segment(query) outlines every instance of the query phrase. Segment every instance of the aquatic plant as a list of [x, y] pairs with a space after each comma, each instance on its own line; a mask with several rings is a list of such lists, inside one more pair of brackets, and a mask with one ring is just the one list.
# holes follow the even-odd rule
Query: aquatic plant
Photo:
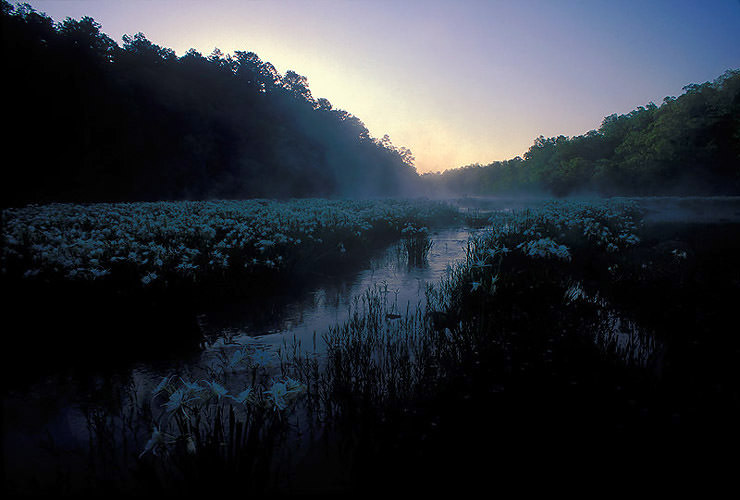
[[[182, 472], [184, 485], [196, 484], [196, 477], [213, 488], [209, 473], [234, 472], [245, 484], [269, 475], [256, 463], [288, 465], [284, 455], [270, 455], [294, 449], [282, 445], [286, 436], [300, 434], [312, 443], [330, 443], [332, 459], [347, 466], [346, 476], [363, 486], [380, 478], [390, 483], [395, 473], [412, 483], [432, 471], [444, 471], [453, 483], [478, 460], [478, 454], [467, 455], [469, 443], [496, 451], [500, 467], [525, 443], [544, 443], [536, 450], [545, 450], [552, 439], [565, 447], [573, 436], [598, 437], [603, 428], [639, 427], [644, 386], [629, 387], [642, 381], [643, 368], [652, 367], [658, 345], [650, 335], [608, 308], [607, 296], [595, 295], [588, 278], [606, 289], [627, 279], [629, 263], [648, 280], [652, 271], [641, 266], [634, 250], [644, 250], [638, 206], [613, 200], [595, 204], [554, 202], [539, 209], [495, 215], [488, 229], [468, 241], [466, 260], [450, 267], [439, 283], [427, 284], [424, 306], [400, 312], [381, 285], [354, 300], [348, 320], [323, 333], [327, 356], [318, 360], [296, 346], [279, 352], [227, 344], [217, 370], [196, 384], [170, 374], [154, 388], [149, 426], [136, 451], [142, 466]], [[658, 252], [673, 269], [683, 269], [693, 257], [688, 251], [671, 244]]]
[[426, 225], [456, 220], [457, 209], [440, 202], [399, 200], [363, 201], [309, 199], [284, 202], [268, 200], [134, 203], [77, 205], [71, 204], [32, 205], [22, 208], [7, 209], [2, 212], [2, 274], [29, 279], [62, 280], [110, 280], [131, 277], [143, 287], [165, 287], [266, 271], [275, 272], [301, 266], [308, 269], [318, 257], [330, 263], [340, 256], [357, 252], [372, 243], [400, 236], [404, 229], [421, 221]]
[[408, 264], [412, 266], [417, 266], [426, 262], [429, 250], [433, 247], [433, 242], [429, 236], [429, 231], [427, 227], [418, 227], [411, 223], [407, 223], [405, 227], [401, 230], [402, 242], [402, 248], [408, 260]]

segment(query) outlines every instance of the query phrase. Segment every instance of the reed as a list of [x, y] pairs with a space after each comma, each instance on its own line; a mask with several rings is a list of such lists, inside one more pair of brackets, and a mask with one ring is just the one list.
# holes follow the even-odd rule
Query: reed
[[[563, 449], [585, 458], [571, 464], [586, 472], [603, 465], [610, 470], [623, 462], [618, 450], [646, 450], [683, 403], [676, 395], [681, 376], [666, 382], [659, 366], [666, 353], [688, 349], [679, 337], [657, 340], [655, 330], [640, 327], [630, 316], [635, 310], [617, 294], [685, 285], [692, 275], [686, 266], [698, 257], [649, 243], [641, 224], [639, 207], [618, 201], [605, 204], [545, 204], [543, 208], [494, 216], [489, 230], [468, 241], [465, 261], [449, 267], [439, 282], [426, 284], [424, 301], [400, 309], [382, 286], [373, 287], [355, 299], [348, 320], [316, 335], [310, 348], [295, 340], [280, 349], [279, 364], [268, 371], [265, 353], [236, 345], [198, 382], [172, 374], [138, 403], [136, 416], [129, 409], [123, 427], [103, 413], [91, 413], [91, 450], [102, 464], [120, 450], [120, 440], [112, 437], [126, 427], [130, 437], [125, 447], [142, 490], [208, 493], [235, 488], [250, 493], [303, 491], [299, 481], [312, 471], [335, 471], [333, 477], [311, 477], [317, 492], [378, 492], [393, 488], [418, 494], [459, 486], [462, 477], [471, 488], [512, 478], [518, 463], [527, 463], [524, 474], [558, 469]], [[429, 251], [428, 234], [409, 224], [404, 241], [413, 242], [420, 233], [421, 247]], [[657, 273], [641, 266], [661, 256], [668, 271]], [[697, 390], [691, 405], [710, 397]], [[325, 356], [316, 356], [318, 342], [325, 346]], [[737, 407], [721, 406], [737, 416]], [[737, 388], [727, 381], [729, 394]]]

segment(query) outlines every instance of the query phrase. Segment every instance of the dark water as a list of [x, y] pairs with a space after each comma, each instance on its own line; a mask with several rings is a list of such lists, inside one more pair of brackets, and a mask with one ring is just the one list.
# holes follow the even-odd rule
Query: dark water
[[464, 258], [467, 239], [477, 231], [469, 228], [456, 228], [437, 231], [431, 235], [433, 242], [426, 264], [417, 266], [409, 266], [399, 244], [392, 245], [372, 259], [362, 271], [346, 276], [334, 277], [319, 277], [320, 285], [297, 297], [273, 297], [262, 303], [240, 302], [225, 305], [217, 310], [204, 311], [201, 317], [201, 325], [206, 335], [218, 339], [203, 352], [201, 362], [212, 356], [214, 351], [230, 343], [255, 345], [263, 348], [278, 349], [287, 342], [300, 341], [304, 347], [312, 349], [316, 337], [317, 349], [321, 350], [320, 336], [332, 326], [343, 323], [347, 318], [355, 298], [362, 296], [367, 289], [376, 288], [384, 294], [391, 313], [403, 314], [425, 304], [424, 290], [427, 284], [437, 283], [451, 265]]
[[[204, 350], [175, 359], [150, 360], [111, 370], [71, 375], [49, 375], [29, 386], [7, 390], [3, 402], [3, 453], [6, 475], [20, 474], [28, 470], [53, 469], [58, 459], [57, 450], [79, 450], [73, 454], [65, 453], [65, 465], [77, 459], [83, 464], [89, 436], [88, 422], [83, 411], [84, 406], [103, 405], [120, 397], [121, 392], [131, 388], [138, 395], [148, 394], [164, 376], [174, 373], [196, 380], [208, 376], [208, 368], [217, 366], [222, 357], [245, 345], [273, 353], [274, 370], [278, 369], [278, 351], [299, 342], [307, 352], [313, 352], [320, 356], [324, 350], [322, 336], [330, 327], [343, 323], [348, 317], [353, 302], [372, 286], [385, 291], [389, 308], [402, 314], [423, 304], [426, 283], [437, 283], [449, 266], [464, 258], [466, 243], [473, 229], [455, 228], [436, 231], [431, 236], [434, 242], [425, 265], [409, 266], [401, 251], [399, 242], [390, 246], [373, 257], [362, 270], [339, 276], [317, 276], [317, 284], [283, 296], [268, 297], [260, 301], [237, 301], [199, 312], [199, 321], [208, 341]], [[90, 356], [114, 358], [115, 345], [111, 343], [90, 348]]]
[[[403, 256], [398, 244], [392, 245], [372, 258], [363, 269], [339, 276], [317, 276], [315, 285], [296, 284], [296, 290], [281, 296], [267, 297], [260, 301], [236, 301], [199, 312], [199, 321], [208, 341], [204, 350], [177, 358], [132, 363], [124, 367], [79, 375], [50, 375], [24, 388], [7, 390], [3, 401], [3, 459], [6, 478], [29, 471], [53, 472], [61, 457], [72, 470], [76, 461], [83, 470], [89, 435], [88, 422], [82, 409], [87, 405], [99, 405], [119, 398], [122, 390], [133, 389], [136, 394], [147, 394], [166, 374], [177, 373], [196, 379], [207, 375], [208, 368], [218, 363], [221, 357], [245, 345], [275, 354], [273, 359], [277, 368], [277, 352], [297, 343], [307, 352], [315, 352], [319, 358], [324, 350], [322, 335], [331, 327], [342, 323], [347, 319], [354, 301], [373, 286], [384, 291], [390, 309], [402, 314], [424, 304], [424, 291], [427, 283], [437, 283], [451, 265], [464, 258], [468, 237], [479, 230], [468, 228], [455, 228], [438, 231], [432, 235], [434, 243], [425, 266], [409, 266]], [[740, 203], [738, 198], [684, 199], [668, 198], [639, 200], [648, 211], [646, 222], [652, 224], [723, 224], [740, 222]], [[639, 365], [657, 356], [662, 346], [635, 321], [603, 305], [606, 311], [603, 328], [595, 335], [613, 340], [623, 351], [626, 358]], [[460, 207], [482, 213], [540, 205], [544, 200], [500, 200], [469, 200]], [[91, 355], [99, 357], [113, 356], [114, 344], [102, 344], [91, 349]], [[582, 292], [575, 283], [572, 293], [578, 294]], [[78, 450], [72, 453], [61, 454], [61, 450]], [[587, 300], [601, 300], [596, 295]]]

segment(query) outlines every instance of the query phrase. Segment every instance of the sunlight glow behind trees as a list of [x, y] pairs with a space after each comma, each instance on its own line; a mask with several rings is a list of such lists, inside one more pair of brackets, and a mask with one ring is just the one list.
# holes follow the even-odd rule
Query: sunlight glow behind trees
[[661, 102], [664, 96], [678, 95], [686, 83], [710, 81], [740, 62], [740, 4], [728, 1], [692, 2], [519, 2], [367, 1], [338, 2], [329, 0], [268, 2], [264, 1], [158, 2], [58, 1], [30, 0], [30, 4], [57, 20], [92, 16], [115, 41], [140, 31], [156, 44], [173, 49], [179, 57], [192, 48], [209, 55], [216, 46], [225, 54], [251, 50], [273, 64], [281, 75], [290, 70], [307, 77], [314, 97], [321, 97], [361, 118], [374, 138], [389, 134], [395, 144], [413, 150], [420, 173], [522, 156], [537, 136], [579, 135], [598, 127], [603, 117], [613, 113], [625, 113], [650, 101]]

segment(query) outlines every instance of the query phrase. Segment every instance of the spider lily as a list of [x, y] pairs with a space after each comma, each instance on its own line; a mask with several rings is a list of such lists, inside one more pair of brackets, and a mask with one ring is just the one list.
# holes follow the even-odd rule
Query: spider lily
[[288, 390], [286, 384], [281, 382], [274, 382], [270, 390], [266, 391], [264, 393], [267, 398], [272, 403], [274, 410], [283, 410], [286, 406], [287, 402], [286, 402], [285, 398], [288, 394]]
[[186, 452], [191, 455], [194, 455], [197, 451], [196, 444], [192, 437], [193, 436], [188, 435], [186, 439]]
[[257, 351], [251, 356], [257, 366], [265, 367], [270, 365], [272, 360], [272, 353], [266, 350], [260, 350], [262, 351]]
[[228, 395], [228, 391], [226, 388], [214, 381], [203, 381], [207, 388], [210, 392], [210, 397], [216, 397], [219, 401], [223, 397]]
[[675, 249], [671, 252], [677, 260], [686, 259], [687, 255], [686, 251], [680, 251], [677, 249]]
[[250, 387], [235, 396], [228, 395], [227, 397], [229, 397], [235, 401], [240, 404], [245, 404], [253, 401], [254, 396], [253, 393], [253, 388]]
[[196, 382], [190, 382], [180, 378], [181, 382], [182, 382], [183, 388], [189, 397], [188, 402], [197, 400], [201, 398], [201, 393], [203, 392], [203, 388]]
[[182, 383], [184, 388], [188, 390], [189, 392], [196, 393], [202, 390], [202, 389], [198, 384], [197, 382], [190, 382], [180, 378], [180, 380]]
[[491, 264], [490, 264], [486, 262], [486, 258], [476, 258], [473, 263], [472, 267], [482, 268], [481, 269], [485, 267], [490, 267]]
[[156, 397], [159, 394], [170, 388], [171, 381], [174, 379], [175, 375], [168, 375], [170, 376], [165, 376], [153, 391], [152, 394], [152, 398]]
[[287, 393], [287, 397], [291, 399], [306, 391], [306, 386], [298, 381], [294, 379], [287, 377], [285, 380], [285, 384]]
[[497, 283], [499, 279], [499, 275], [498, 274], [494, 276], [493, 276], [490, 283], [489, 292], [493, 295], [495, 294], [497, 287]]
[[193, 397], [189, 397], [184, 387], [180, 387], [171, 394], [169, 400], [163, 405], [168, 413], [172, 413], [176, 412], [182, 409], [184, 412], [184, 407], [191, 402], [198, 398]]
[[150, 438], [147, 442], [143, 451], [139, 454], [139, 458], [143, 457], [146, 453], [150, 452], [156, 456], [159, 449], [163, 449], [166, 445], [171, 443], [172, 439], [166, 438], [164, 433], [155, 426], [153, 429], [152, 434]]
[[246, 347], [241, 349], [234, 352], [230, 358], [228, 363], [226, 367], [228, 369], [234, 369], [239, 364], [248, 359], [248, 356], [246, 352]]

